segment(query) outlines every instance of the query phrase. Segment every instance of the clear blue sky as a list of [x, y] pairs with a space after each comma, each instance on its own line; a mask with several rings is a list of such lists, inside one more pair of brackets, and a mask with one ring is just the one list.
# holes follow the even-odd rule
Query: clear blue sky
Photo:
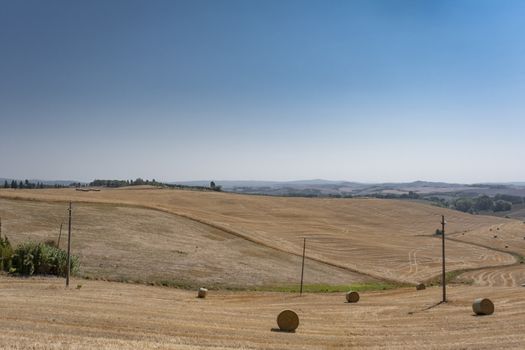
[[464, 182], [525, 180], [525, 1], [393, 1], [247, 1], [116, 1], [0, 1], [0, 177], [90, 180], [94, 178], [154, 178], [162, 180], [227, 179], [285, 180], [319, 178], [370, 182], [424, 180]]

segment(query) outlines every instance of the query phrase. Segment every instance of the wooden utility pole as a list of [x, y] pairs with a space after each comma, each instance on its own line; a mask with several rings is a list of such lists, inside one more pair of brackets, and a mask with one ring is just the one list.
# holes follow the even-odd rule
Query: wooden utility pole
[[302, 295], [303, 289], [303, 284], [304, 270], [305, 256], [305, 252], [306, 238], [304, 238], [303, 245], [303, 250], [302, 263], [301, 278], [300, 291], [300, 295]]
[[441, 220], [442, 228], [442, 301], [444, 304], [447, 300], [446, 299], [446, 279], [445, 258], [445, 224], [446, 224], [444, 215], [442, 215], [442, 222]]
[[58, 240], [57, 244], [57, 248], [61, 247], [60, 246], [61, 235], [62, 231], [63, 223], [61, 223], [60, 227]]
[[2, 229], [2, 225], [1, 216], [0, 218], [0, 239], [1, 237]]
[[70, 273], [70, 269], [71, 263], [70, 259], [71, 241], [71, 220], [72, 208], [72, 204], [70, 201], [68, 211], [69, 215], [68, 228], [68, 241], [67, 256], [67, 260], [66, 281], [66, 287], [69, 287]]

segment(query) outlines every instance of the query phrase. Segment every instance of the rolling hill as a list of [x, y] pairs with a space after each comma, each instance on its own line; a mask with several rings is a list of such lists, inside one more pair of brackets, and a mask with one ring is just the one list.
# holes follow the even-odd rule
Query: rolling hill
[[[234, 237], [272, 251], [297, 257], [301, 255], [303, 238], [307, 238], [307, 255], [311, 261], [315, 261], [324, 265], [376, 279], [413, 283], [430, 279], [439, 274], [441, 267], [440, 239], [432, 234], [438, 228], [441, 215], [445, 215], [448, 221], [447, 234], [468, 236], [473, 232], [499, 224], [503, 230], [509, 225], [515, 225], [516, 221], [488, 216], [475, 216], [420, 203], [404, 201], [372, 199], [343, 199], [289, 198], [241, 195], [225, 193], [175, 190], [140, 187], [133, 188], [103, 189], [98, 192], [81, 192], [70, 189], [20, 190], [0, 190], [0, 197], [14, 199], [28, 199], [47, 202], [73, 201], [77, 203], [97, 203], [157, 210], [172, 215], [179, 220], [186, 219], [194, 225], [203, 225], [209, 230], [214, 229], [225, 237]], [[515, 264], [517, 258], [503, 251], [495, 251], [468, 242], [448, 241], [447, 246], [447, 265], [449, 269], [462, 270], [484, 267]], [[243, 262], [243, 256], [254, 256], [253, 252], [236, 256], [231, 260], [232, 264]], [[189, 241], [196, 239], [191, 230], [185, 237]], [[225, 253], [214, 256], [217, 261], [224, 257]], [[84, 229], [89, 232], [89, 216]], [[210, 239], [200, 245], [209, 245], [214, 239]], [[99, 224], [94, 214], [92, 225]], [[264, 258], [268, 253], [261, 253]]]

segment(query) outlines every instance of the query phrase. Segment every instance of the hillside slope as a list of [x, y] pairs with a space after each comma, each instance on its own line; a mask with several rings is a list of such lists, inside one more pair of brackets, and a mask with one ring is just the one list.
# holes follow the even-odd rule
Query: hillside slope
[[[427, 279], [440, 273], [440, 257], [439, 238], [432, 235], [439, 226], [440, 215], [445, 215], [448, 221], [447, 234], [461, 234], [495, 225], [505, 224], [512, 221], [494, 217], [471, 215], [423, 204], [403, 201], [372, 199], [322, 199], [251, 196], [222, 193], [143, 188], [122, 188], [118, 189], [104, 189], [99, 192], [82, 192], [71, 189], [29, 190], [0, 190], [0, 197], [33, 199], [51, 201], [64, 201], [114, 203], [152, 208], [187, 217], [199, 222], [208, 224], [262, 245], [299, 255], [301, 254], [303, 237], [307, 238], [307, 252], [309, 257], [337, 266], [361, 272], [376, 277], [408, 282], [415, 282]], [[447, 242], [447, 265], [449, 269], [465, 269], [486, 266], [515, 264], [515, 258], [508, 254], [460, 242]]]
[[[301, 270], [301, 258], [297, 256], [263, 246], [189, 219], [154, 210], [108, 204], [80, 203], [73, 206], [73, 229], [72, 250], [81, 259], [80, 276], [117, 281], [132, 281], [193, 287], [197, 286], [250, 288], [264, 286], [298, 283]], [[26, 240], [45, 241], [58, 239], [60, 224], [64, 223], [60, 246], [65, 247], [67, 243], [67, 205], [63, 203], [0, 199], [0, 216], [2, 220], [2, 231], [14, 244]], [[323, 283], [334, 284], [346, 284], [373, 280], [372, 278], [307, 259], [305, 280], [307, 284]]]

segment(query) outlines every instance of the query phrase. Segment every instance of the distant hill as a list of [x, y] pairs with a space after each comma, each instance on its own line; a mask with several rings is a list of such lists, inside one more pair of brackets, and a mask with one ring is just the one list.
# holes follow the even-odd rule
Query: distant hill
[[[251, 181], [241, 180], [237, 181], [229, 180], [214, 180], [215, 184], [222, 186], [223, 190], [238, 193], [284, 196], [301, 196], [310, 197], [339, 196], [343, 197], [354, 196], [373, 196], [382, 195], [386, 196], [405, 195], [412, 193], [419, 195], [435, 195], [447, 197], [454, 197], [463, 195], [470, 196], [505, 194], [525, 197], [525, 183], [497, 183], [463, 184], [440, 182], [418, 181], [403, 183], [361, 183], [355, 182], [314, 179], [312, 180], [282, 181]], [[172, 182], [174, 184], [193, 186], [209, 186], [211, 180], [194, 181]]]
[[[338, 197], [373, 196], [400, 196], [414, 194], [421, 196], [437, 196], [448, 199], [460, 196], [474, 197], [482, 195], [494, 196], [499, 194], [525, 197], [525, 182], [491, 183], [462, 184], [441, 182], [419, 181], [400, 183], [363, 183], [339, 180], [312, 179], [287, 181], [241, 180], [211, 180], [180, 181], [167, 182], [172, 185], [195, 186], [209, 187], [211, 181], [213, 181], [217, 186], [221, 186], [224, 191], [239, 193], [284, 196], [315, 197], [325, 197], [334, 196]], [[30, 179], [29, 181], [33, 183], [41, 182], [45, 185], [58, 185], [67, 186], [73, 183], [89, 184], [85, 182], [74, 180], [52, 180]], [[12, 178], [0, 178], [0, 187], [6, 179], [10, 183]], [[26, 179], [14, 179], [19, 182]]]
[[305, 180], [283, 181], [270, 181], [248, 180], [207, 180], [189, 181], [169, 182], [169, 184], [173, 184], [191, 186], [209, 186], [210, 182], [214, 181], [216, 185], [220, 185], [225, 189], [232, 189], [238, 187], [272, 187], [295, 186], [313, 186], [336, 185], [340, 185], [349, 182], [341, 181], [337, 181], [318, 179], [311, 180]]

